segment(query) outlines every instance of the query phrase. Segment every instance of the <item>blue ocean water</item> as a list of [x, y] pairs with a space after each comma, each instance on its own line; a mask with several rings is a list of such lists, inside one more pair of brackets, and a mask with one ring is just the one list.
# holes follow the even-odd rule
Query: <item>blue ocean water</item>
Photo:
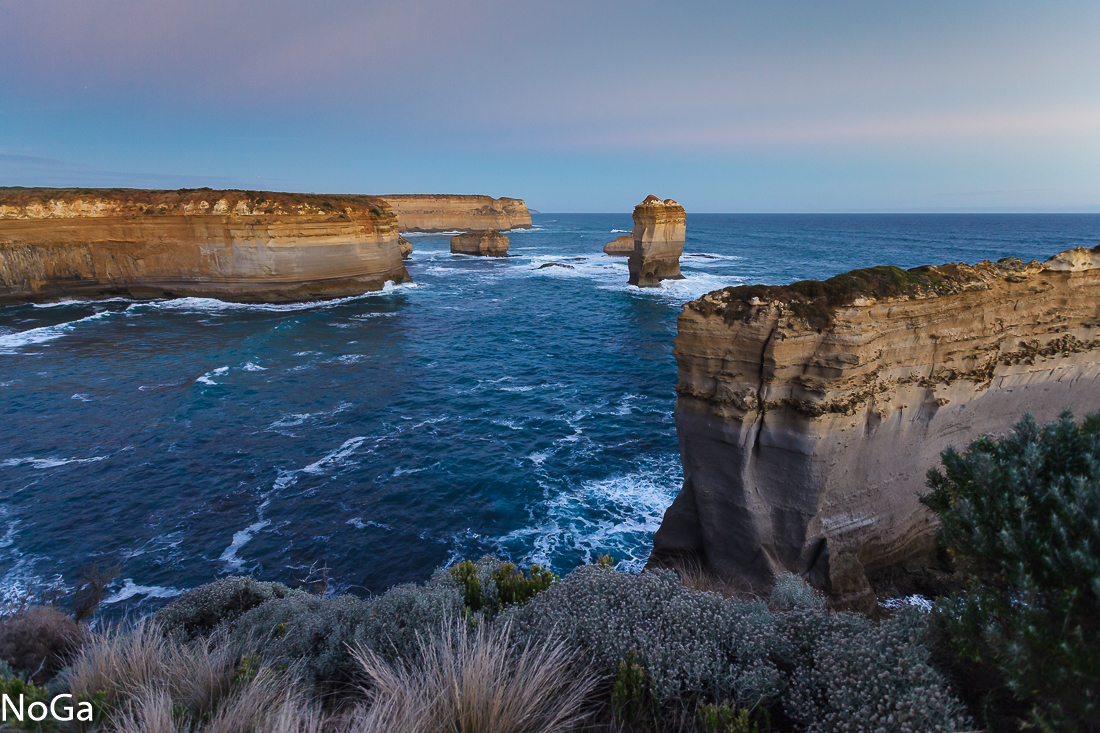
[[1042, 259], [1072, 246], [1100, 246], [1100, 215], [985, 215], [777, 216], [689, 215], [682, 280], [644, 291], [626, 285], [626, 259], [605, 256], [601, 246], [632, 227], [630, 215], [534, 215], [535, 229], [510, 233], [512, 258], [492, 259], [450, 255], [447, 235], [413, 236], [412, 283], [374, 294], [320, 304], [246, 305], [207, 300], [73, 302], [0, 307], [0, 598], [50, 586], [65, 588], [93, 560], [123, 568], [109, 601], [115, 609], [147, 608], [184, 590], [230, 572], [293, 583], [315, 565], [328, 564], [336, 589], [376, 593], [395, 583], [423, 579], [445, 563], [490, 552], [564, 571], [608, 551], [628, 570], [644, 564], [653, 534], [682, 481], [672, 412], [676, 372], [672, 352], [677, 314], [685, 301], [728, 284], [787, 282], [877, 264], [914, 265], [1015, 257]]

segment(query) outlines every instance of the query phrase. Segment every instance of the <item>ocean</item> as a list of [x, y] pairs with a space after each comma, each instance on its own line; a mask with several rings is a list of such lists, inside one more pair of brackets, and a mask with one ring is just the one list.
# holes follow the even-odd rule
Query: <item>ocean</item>
[[644, 291], [627, 285], [626, 259], [603, 255], [602, 246], [633, 227], [629, 214], [538, 214], [531, 230], [510, 232], [512, 258], [479, 258], [449, 254], [448, 235], [412, 235], [414, 253], [407, 266], [414, 282], [363, 296], [313, 304], [249, 305], [194, 298], [140, 302], [123, 299], [0, 307], [0, 600], [71, 588], [82, 568], [92, 563], [121, 568], [106, 603], [113, 612], [143, 612], [190, 588], [230, 573], [295, 584], [325, 566], [337, 592], [377, 593], [396, 583], [423, 580], [440, 566], [488, 553], [565, 572], [606, 552], [626, 571], [643, 567], [654, 531], [682, 481], [673, 413], [676, 366], [671, 352], [682, 303], [727, 285], [827, 277], [857, 267], [891, 263], [902, 267], [1014, 257], [1042, 259], [1073, 246], [1100, 246], [1100, 215], [689, 215], [683, 279]]

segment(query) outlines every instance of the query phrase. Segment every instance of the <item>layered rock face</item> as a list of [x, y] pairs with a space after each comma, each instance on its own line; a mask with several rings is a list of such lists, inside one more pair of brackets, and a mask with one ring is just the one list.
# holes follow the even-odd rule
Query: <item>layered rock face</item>
[[413, 248], [411, 242], [402, 236], [398, 236], [398, 240], [399, 250], [403, 259], [407, 259], [412, 256]]
[[518, 228], [532, 228], [531, 216], [523, 199], [495, 198], [479, 195], [384, 195], [383, 199], [391, 206], [398, 219], [399, 227], [402, 232], [438, 232], [458, 230], [506, 230]]
[[396, 217], [383, 201], [366, 197], [207, 190], [151, 191], [124, 189], [0, 189], [0, 303], [67, 297], [90, 298], [120, 295], [136, 298], [194, 296], [244, 301], [289, 301], [340, 297], [381, 289], [386, 281], [409, 281], [399, 249]]
[[451, 238], [450, 243], [450, 251], [453, 253], [488, 256], [506, 256], [508, 251], [509, 243], [508, 237], [494, 230], [488, 230], [467, 232]]
[[634, 239], [633, 234], [623, 234], [604, 246], [603, 250], [606, 254], [614, 256], [630, 256], [634, 250]]
[[713, 292], [686, 305], [679, 319], [675, 350], [678, 367], [676, 418], [685, 481], [654, 539], [651, 564], [697, 563], [720, 576], [766, 587], [776, 572], [788, 570], [804, 575], [842, 606], [867, 609], [876, 601], [867, 578], [884, 572], [914, 571], [935, 554], [934, 516], [919, 503], [929, 468], [940, 466], [940, 453], [951, 445], [961, 450], [981, 434], [1007, 431], [1029, 410], [1040, 422], [1054, 419], [1067, 406], [1081, 417], [1100, 408], [1100, 253], [1073, 249], [1042, 264], [1011, 259], [977, 265], [859, 270], [821, 282], [809, 281], [784, 287], [748, 286]]
[[661, 200], [651, 195], [634, 208], [633, 218], [635, 225], [633, 233], [633, 251], [628, 262], [629, 272], [629, 284], [641, 287], [657, 287], [662, 279], [683, 279], [679, 264], [679, 258], [682, 254], [686, 233], [686, 216], [683, 207], [671, 199]]

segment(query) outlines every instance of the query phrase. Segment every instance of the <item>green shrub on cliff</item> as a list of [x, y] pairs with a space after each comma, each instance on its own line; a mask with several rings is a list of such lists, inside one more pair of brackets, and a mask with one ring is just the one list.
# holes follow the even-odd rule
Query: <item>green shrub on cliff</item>
[[1100, 416], [1092, 415], [1079, 426], [1067, 410], [1060, 419], [1041, 428], [1026, 414], [1011, 434], [999, 439], [984, 437], [972, 443], [962, 455], [951, 448], [942, 455], [944, 471], [930, 469], [927, 483], [933, 490], [922, 501], [940, 516], [942, 542], [960, 559], [969, 587], [940, 605], [940, 612], [954, 648], [965, 660], [999, 669], [1015, 697], [1032, 705], [1032, 722], [1047, 730], [1097, 730], [1100, 708]]

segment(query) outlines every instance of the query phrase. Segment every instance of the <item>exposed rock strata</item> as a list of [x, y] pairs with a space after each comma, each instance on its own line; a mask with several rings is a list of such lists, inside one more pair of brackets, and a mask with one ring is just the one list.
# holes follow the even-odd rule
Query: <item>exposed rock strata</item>
[[604, 246], [603, 250], [606, 254], [616, 256], [630, 256], [634, 250], [634, 238], [633, 234], [623, 234]]
[[404, 282], [410, 279], [401, 261], [396, 218], [385, 202], [369, 197], [202, 190], [156, 191], [121, 189], [0, 189], [0, 303], [67, 297], [90, 298], [120, 295], [131, 297], [196, 296], [245, 301], [288, 301], [339, 297], [381, 289], [386, 281]]
[[830, 593], [839, 605], [868, 609], [875, 601], [867, 578], [894, 568], [915, 567], [934, 553], [934, 517], [918, 501], [928, 472], [949, 445], [961, 450], [980, 434], [1007, 431], [1028, 410], [1040, 421], [1052, 420], [1067, 406], [1080, 416], [1100, 409], [1100, 253], [1079, 248], [1042, 263], [1013, 260], [914, 269], [874, 268], [784, 287], [750, 286], [718, 290], [686, 305], [679, 318], [675, 350], [678, 367], [676, 417], [685, 481], [655, 536], [651, 563], [698, 562], [715, 574], [763, 586], [783, 569], [800, 573]]
[[634, 209], [633, 251], [628, 262], [630, 284], [642, 287], [658, 287], [662, 279], [683, 279], [680, 269], [679, 258], [683, 251], [686, 233], [686, 216], [683, 207], [672, 199], [662, 200], [650, 195]]
[[518, 228], [532, 228], [531, 216], [523, 199], [497, 198], [480, 195], [383, 195], [383, 199], [389, 203], [398, 218], [399, 227], [401, 232], [439, 232], [459, 230], [506, 230]]
[[508, 237], [494, 230], [488, 230], [467, 232], [451, 238], [450, 243], [450, 251], [454, 253], [487, 256], [507, 256], [509, 245]]
[[407, 259], [411, 256], [413, 249], [411, 242], [407, 239], [401, 236], [398, 236], [398, 243], [400, 252], [403, 259]]

